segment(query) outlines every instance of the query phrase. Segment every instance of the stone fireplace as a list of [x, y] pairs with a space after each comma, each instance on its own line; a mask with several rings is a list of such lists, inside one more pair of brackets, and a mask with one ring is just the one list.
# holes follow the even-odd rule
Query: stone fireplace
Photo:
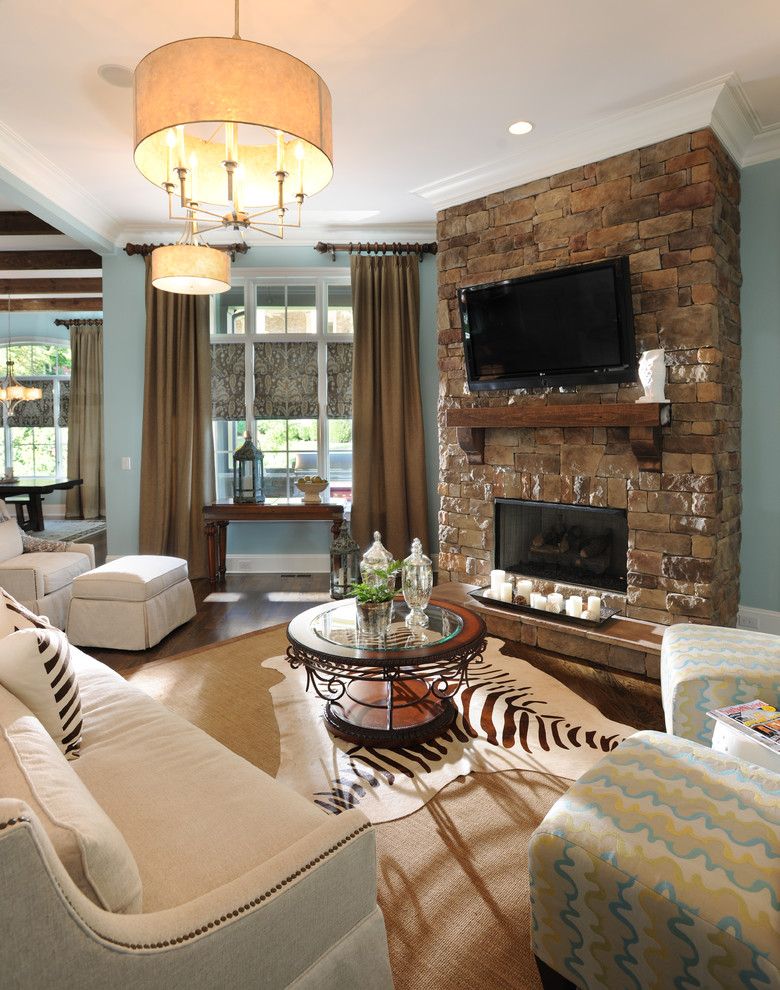
[[[616, 606], [630, 618], [665, 624], [682, 621], [735, 625], [739, 600], [741, 383], [740, 354], [739, 173], [711, 130], [701, 130], [444, 210], [438, 215], [439, 271], [440, 580], [484, 585], [499, 553], [493, 516], [496, 500], [520, 500], [541, 505], [602, 508], [624, 515], [626, 525], [625, 587]], [[618, 255], [629, 256], [637, 351], [665, 349], [668, 404], [635, 404], [643, 392], [640, 383], [471, 393], [466, 384], [457, 295], [458, 288]]]

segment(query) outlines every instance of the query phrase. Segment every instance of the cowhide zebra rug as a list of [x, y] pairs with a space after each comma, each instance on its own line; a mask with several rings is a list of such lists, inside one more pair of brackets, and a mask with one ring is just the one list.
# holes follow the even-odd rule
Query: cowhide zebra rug
[[575, 779], [636, 729], [606, 719], [593, 707], [555, 679], [523, 660], [500, 654], [501, 640], [489, 638], [483, 663], [469, 666], [469, 681], [455, 697], [459, 715], [449, 730], [432, 741], [404, 749], [371, 749], [340, 740], [329, 733], [322, 715], [324, 702], [311, 691], [307, 693], [305, 669], [292, 670], [284, 656], [266, 660], [262, 666], [276, 671], [284, 678], [270, 689], [281, 742], [281, 762], [276, 776], [332, 814], [358, 805], [374, 823], [391, 821], [416, 811], [447, 784], [463, 774], [522, 769]]

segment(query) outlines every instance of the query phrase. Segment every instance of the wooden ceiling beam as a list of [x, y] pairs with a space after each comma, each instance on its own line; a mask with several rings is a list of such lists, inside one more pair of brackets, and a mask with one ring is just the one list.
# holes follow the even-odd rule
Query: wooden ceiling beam
[[[11, 298], [11, 312], [76, 312], [80, 311], [91, 312], [102, 312], [103, 304], [102, 297], [75, 297], [60, 296], [52, 298], [45, 298], [25, 299]], [[7, 311], [7, 301], [4, 305], [0, 300], [0, 312]]]
[[102, 277], [86, 277], [80, 276], [71, 278], [56, 278], [52, 277], [40, 278], [26, 278], [0, 279], [0, 296], [11, 295], [39, 294], [46, 295], [63, 293], [70, 295], [102, 292]]
[[27, 211], [5, 211], [0, 213], [0, 236], [59, 235], [61, 231]]
[[87, 250], [64, 250], [22, 251], [0, 251], [0, 270], [17, 271], [91, 269], [102, 270], [102, 258], [98, 253]]

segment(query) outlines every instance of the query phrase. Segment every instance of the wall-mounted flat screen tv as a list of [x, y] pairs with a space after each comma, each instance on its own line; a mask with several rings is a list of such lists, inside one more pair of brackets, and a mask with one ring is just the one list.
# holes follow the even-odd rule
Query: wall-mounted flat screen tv
[[635, 381], [638, 377], [628, 257], [540, 272], [533, 275], [462, 288], [458, 294], [468, 383], [470, 390], [492, 390]]

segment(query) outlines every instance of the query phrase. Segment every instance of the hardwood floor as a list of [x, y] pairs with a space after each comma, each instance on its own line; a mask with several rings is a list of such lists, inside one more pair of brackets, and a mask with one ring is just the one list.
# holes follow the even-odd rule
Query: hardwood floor
[[[154, 660], [172, 656], [277, 624], [286, 623], [302, 611], [328, 600], [328, 576], [324, 574], [240, 575], [232, 574], [213, 592], [207, 579], [194, 580], [192, 584], [197, 608], [197, 617], [172, 633], [156, 646], [145, 652], [95, 649], [91, 648], [86, 651], [119, 672], [124, 672]], [[659, 684], [638, 676], [616, 672], [585, 661], [577, 662], [546, 651], [511, 642], [506, 649], [557, 678], [611, 719], [640, 727], [663, 730], [664, 726]]]
[[[144, 652], [89, 648], [86, 652], [122, 673], [151, 661], [172, 656], [277, 624], [289, 622], [295, 615], [322, 602], [329, 601], [327, 574], [301, 575], [252, 574], [248, 575], [228, 575], [213, 593], [207, 578], [192, 581], [197, 611], [196, 617], [170, 634], [156, 646]], [[218, 598], [230, 597], [236, 600], [209, 600], [215, 593]]]

